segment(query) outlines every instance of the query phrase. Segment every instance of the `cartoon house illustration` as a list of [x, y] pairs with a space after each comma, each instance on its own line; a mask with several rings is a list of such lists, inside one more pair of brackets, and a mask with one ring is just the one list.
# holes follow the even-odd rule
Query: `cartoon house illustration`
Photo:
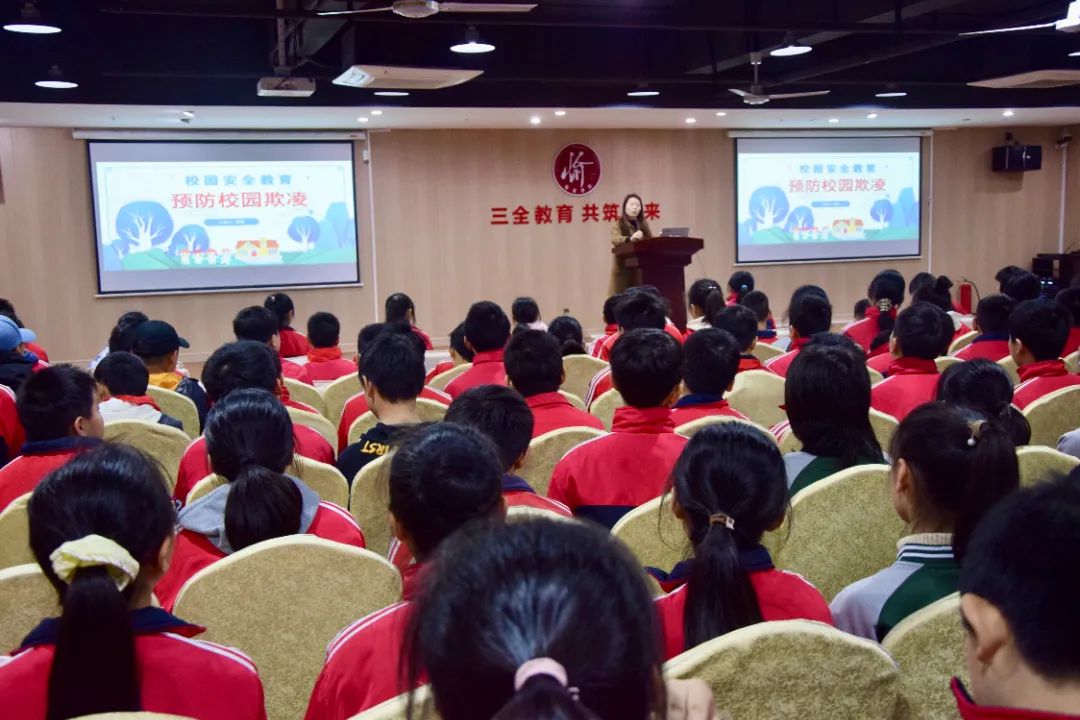
[[279, 254], [279, 244], [276, 240], [264, 238], [254, 240], [242, 240], [237, 242], [234, 256], [245, 260], [264, 261], [272, 260], [277, 258]]
[[839, 219], [833, 222], [831, 230], [832, 235], [837, 238], [848, 239], [865, 239], [864, 225], [861, 219], [857, 218], [851, 219]]

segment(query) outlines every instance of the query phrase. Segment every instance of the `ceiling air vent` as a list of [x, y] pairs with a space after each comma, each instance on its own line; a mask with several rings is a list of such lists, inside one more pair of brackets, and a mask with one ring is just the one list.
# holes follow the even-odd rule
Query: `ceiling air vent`
[[1055, 69], [1051, 70], [1042, 70], [967, 83], [971, 86], [998, 89], [1042, 89], [1063, 87], [1080, 84], [1080, 70], [1068, 69]]
[[462, 84], [482, 75], [483, 70], [475, 70], [359, 65], [353, 65], [332, 81], [335, 84], [361, 88], [404, 90], [437, 90]]

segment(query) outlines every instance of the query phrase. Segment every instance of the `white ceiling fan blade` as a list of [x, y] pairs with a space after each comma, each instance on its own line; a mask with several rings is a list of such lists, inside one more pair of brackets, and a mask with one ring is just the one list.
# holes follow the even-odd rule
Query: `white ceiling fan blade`
[[960, 33], [960, 36], [974, 36], [992, 34], [1016, 32], [1037, 29], [1053, 28], [1057, 24], [1054, 22], [1030, 25], [975, 31]]
[[796, 93], [772, 94], [766, 95], [770, 99], [785, 99], [807, 97], [820, 96], [829, 94], [831, 90], [824, 90], [822, 91], [816, 91]]
[[757, 97], [754, 94], [740, 89], [729, 88], [729, 91], [741, 97]]
[[505, 13], [528, 12], [536, 8], [538, 4], [520, 3], [481, 3], [459, 2], [439, 2], [439, 12], [476, 13]]
[[392, 6], [385, 6], [385, 7], [351, 10], [319, 11], [317, 15], [326, 17], [335, 16], [343, 16], [361, 14], [392, 11]]

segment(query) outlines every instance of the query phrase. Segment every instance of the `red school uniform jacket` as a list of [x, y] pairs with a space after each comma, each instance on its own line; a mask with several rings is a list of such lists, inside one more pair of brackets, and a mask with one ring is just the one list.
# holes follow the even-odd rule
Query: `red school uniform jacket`
[[883, 353], [869, 358], [866, 363], [867, 367], [874, 370], [883, 375], [887, 375], [890, 367], [895, 358], [889, 353]]
[[425, 332], [413, 325], [412, 330], [423, 342], [426, 351], [432, 351], [434, 348], [429, 335]]
[[608, 391], [614, 388], [611, 368], [607, 367], [597, 372], [591, 381], [586, 396], [583, 400], [587, 408], [590, 408], [595, 400]]
[[574, 406], [560, 393], [556, 392], [537, 394], [524, 399], [532, 412], [534, 420], [533, 438], [558, 429], [570, 427], [589, 427], [601, 430], [605, 429], [602, 422], [594, 416]]
[[[338, 426], [338, 436], [339, 452], [343, 452], [348, 445], [348, 432], [353, 422], [368, 411], [369, 407], [364, 392], [349, 398], [344, 408], [342, 416]], [[451, 397], [436, 389], [425, 386], [418, 397], [433, 400], [448, 406], [451, 401]]]
[[[252, 660], [237, 649], [191, 638], [204, 632], [206, 628], [188, 623], [159, 608], [142, 608], [131, 613], [135, 639], [135, 655], [139, 679], [140, 702], [142, 711], [210, 720], [266, 720], [262, 683]], [[0, 707], [7, 708], [4, 716], [28, 720], [44, 720], [47, 713], [48, 686], [59, 629], [59, 618], [44, 620], [9, 657], [0, 657]]]
[[[605, 338], [600, 348], [600, 352], [596, 357], [605, 361], [610, 361], [610, 356], [613, 346], [621, 334], [617, 332]], [[685, 341], [685, 337], [683, 333], [679, 331], [674, 324], [668, 322], [663, 329], [681, 344]]]
[[313, 689], [304, 720], [344, 720], [409, 690], [406, 679], [401, 676], [402, 657], [405, 651], [406, 632], [413, 613], [413, 599], [417, 591], [422, 565], [417, 564], [409, 567], [403, 575], [403, 601], [377, 611], [349, 625], [329, 644], [325, 663]]
[[280, 344], [279, 351], [282, 357], [301, 357], [306, 355], [310, 347], [306, 336], [289, 327], [281, 327], [279, 333]]
[[900, 421], [912, 410], [918, 406], [933, 400], [939, 375], [935, 361], [912, 357], [895, 359], [888, 368], [888, 377], [871, 388], [871, 407], [889, 415]]
[[[884, 342], [875, 348], [870, 347], [871, 343], [879, 333], [878, 319], [882, 313], [874, 306], [867, 309], [865, 318], [852, 324], [842, 332], [861, 346], [869, 357], [888, 352], [888, 343]], [[895, 319], [897, 310], [890, 310], [890, 315]]]
[[748, 354], [740, 355], [737, 373], [739, 373], [750, 370], [767, 370], [764, 364], [755, 356]]
[[331, 348], [310, 348], [307, 353], [308, 362], [305, 366], [312, 381], [317, 382], [329, 383], [342, 377], [357, 373], [358, 369], [355, 363], [342, 357], [341, 348], [336, 346]]
[[694, 394], [689, 394], [682, 397], [672, 409], [671, 415], [673, 423], [677, 427], [702, 417], [719, 416], [727, 416], [742, 420], [749, 420], [746, 416], [731, 407], [722, 395]]
[[970, 344], [956, 352], [953, 356], [965, 361], [977, 359], [985, 359], [996, 362], [1009, 356], [1008, 333], [984, 333], [974, 338]]
[[6, 446], [6, 457], [0, 456], [0, 466], [16, 456], [25, 441], [25, 434], [18, 417], [14, 392], [4, 385], [0, 385], [0, 435]]
[[575, 515], [591, 519], [609, 528], [628, 511], [660, 495], [678, 457], [689, 440], [675, 433], [670, 409], [665, 407], [639, 408], [627, 406], [615, 411], [611, 433], [586, 442], [569, 451], [554, 468], [548, 496], [570, 507]]
[[1062, 359], [1051, 360], [1032, 363], [1019, 367], [1018, 372], [1021, 381], [1014, 391], [1013, 404], [1022, 410], [1028, 405], [1045, 395], [1060, 389], [1080, 384], [1080, 376], [1070, 374]]
[[94, 438], [66, 437], [55, 440], [25, 443], [22, 448], [22, 454], [0, 469], [0, 513], [14, 500], [34, 490], [44, 477], [54, 470], [64, 465], [81, 452], [99, 445], [101, 441]]
[[604, 331], [604, 335], [597, 338], [593, 343], [590, 353], [591, 356], [599, 358], [604, 344], [612, 336], [618, 332], [618, 324], [607, 324]]
[[964, 720], [1080, 720], [1080, 714], [1063, 714], [1051, 712], [1018, 708], [996, 707], [977, 705], [968, 693], [966, 689], [959, 679], [954, 677], [951, 682], [951, 687], [960, 717]]
[[314, 384], [307, 367], [281, 357], [282, 377], [296, 380], [312, 386]]
[[764, 363], [764, 368], [782, 377], [786, 377], [791, 364], [805, 345], [809, 342], [810, 338], [796, 338], [791, 341], [790, 350], [782, 355], [770, 359]]
[[425, 384], [428, 384], [434, 378], [442, 373], [452, 369], [456, 366], [453, 360], [445, 360], [440, 362], [430, 371], [429, 371], [425, 377]]
[[456, 398], [467, 390], [478, 386], [490, 384], [497, 385], [506, 385], [506, 375], [504, 363], [504, 349], [475, 353], [472, 367], [456, 377], [446, 386], [445, 391], [451, 398]]
[[1080, 349], [1080, 326], [1076, 326], [1071, 328], [1066, 344], [1062, 352], [1062, 357], [1065, 357]]

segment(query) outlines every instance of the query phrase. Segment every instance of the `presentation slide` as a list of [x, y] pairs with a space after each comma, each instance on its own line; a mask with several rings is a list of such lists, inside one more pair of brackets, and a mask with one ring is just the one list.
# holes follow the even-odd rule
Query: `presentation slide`
[[138, 293], [359, 283], [358, 240], [355, 208], [353, 146], [349, 142], [135, 142], [90, 141], [89, 154], [95, 216], [99, 288], [101, 293]]
[[865, 137], [831, 138], [793, 137], [785, 138], [742, 138], [736, 139], [737, 263], [829, 260], [917, 256], [920, 252], [920, 137]]

